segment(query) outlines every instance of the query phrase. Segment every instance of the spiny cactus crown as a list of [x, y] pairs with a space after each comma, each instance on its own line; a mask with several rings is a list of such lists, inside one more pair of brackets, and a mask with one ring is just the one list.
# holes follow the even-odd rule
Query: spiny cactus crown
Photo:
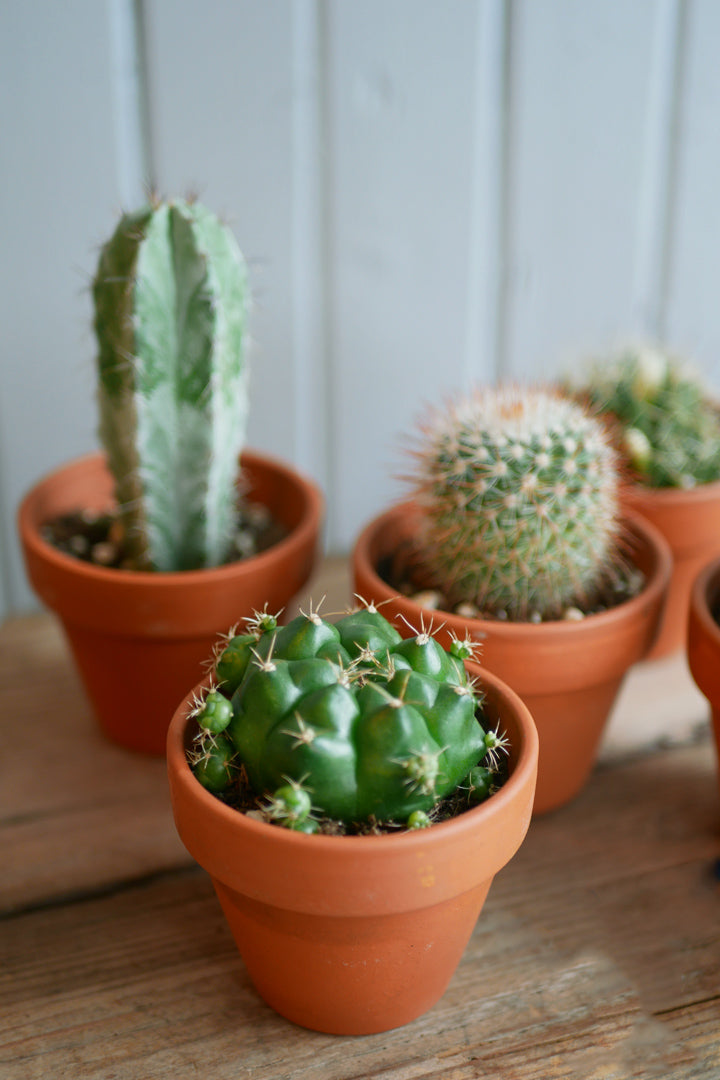
[[236, 525], [239, 455], [244, 439], [247, 410], [245, 343], [248, 294], [246, 266], [231, 231], [201, 204], [178, 201], [155, 203], [122, 217], [112, 237], [102, 249], [93, 288], [98, 355], [100, 434], [114, 478], [128, 548], [137, 569], [179, 570], [218, 565], [228, 558], [230, 541]]
[[479, 389], [442, 409], [434, 409], [422, 424], [414, 451], [415, 470], [408, 479], [423, 513], [418, 555], [433, 583], [453, 605], [468, 601], [488, 615], [500, 612], [515, 620], [558, 618], [568, 605], [581, 603], [594, 592], [617, 557], [618, 519], [618, 476], [613, 449], [601, 425], [580, 406], [549, 390], [504, 387]]
[[686, 488], [720, 479], [720, 403], [713, 401], [702, 380], [677, 358], [660, 349], [640, 346], [627, 348], [608, 360], [598, 361], [591, 367], [583, 390], [597, 410], [604, 414], [610, 414], [619, 422], [622, 448], [639, 479], [651, 487], [677, 487]]
[[[227, 799], [240, 769], [256, 795], [266, 796], [265, 819], [313, 832], [319, 816], [346, 823], [369, 821], [407, 823], [413, 814], [428, 812], [466, 780], [466, 806], [490, 795], [504, 740], [493, 731], [484, 731], [475, 715], [481, 701], [462, 663], [473, 649], [468, 641], [455, 640], [447, 652], [424, 627], [406, 640], [371, 604], [331, 623], [311, 610], [279, 628], [266, 614], [251, 621], [245, 633], [231, 635], [213, 664], [217, 687], [197, 702], [193, 710], [200, 729], [191, 763], [199, 781]], [[410, 821], [410, 827], [430, 823], [423, 817]]]

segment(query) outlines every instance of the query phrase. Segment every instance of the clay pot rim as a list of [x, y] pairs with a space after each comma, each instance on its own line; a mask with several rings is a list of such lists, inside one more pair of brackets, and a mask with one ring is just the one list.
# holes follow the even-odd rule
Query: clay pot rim
[[[448, 626], [458, 625], [476, 627], [477, 636], [485, 637], [491, 634], [497, 639], [504, 639], [525, 632], [559, 638], [566, 636], [575, 639], [584, 629], [608, 627], [631, 616], [634, 612], [659, 599], [669, 585], [673, 564], [670, 546], [659, 530], [639, 513], [625, 511], [622, 515], [623, 533], [639, 536], [655, 550], [657, 565], [655, 572], [646, 582], [645, 587], [637, 595], [603, 612], [586, 615], [582, 620], [554, 620], [535, 624], [529, 621], [505, 621], [461, 616], [443, 609], [428, 609], [405, 596], [395, 592], [379, 575], [369, 552], [372, 541], [387, 522], [407, 513], [417, 513], [417, 502], [406, 501], [395, 504], [372, 519], [362, 530], [356, 540], [352, 555], [353, 563], [363, 563], [368, 574], [377, 580], [382, 590], [382, 596], [364, 598], [377, 604], [384, 602], [388, 593], [408, 607], [422, 614], [430, 611]], [[629, 553], [632, 562], [632, 549]]]
[[335, 853], [349, 854], [349, 843], [353, 851], [366, 857], [374, 853], [386, 857], [396, 849], [425, 851], [432, 842], [442, 844], [444, 838], [452, 834], [454, 840], [503, 815], [506, 809], [533, 781], [533, 775], [537, 768], [539, 741], [534, 722], [527, 707], [521, 699], [506, 683], [478, 664], [469, 661], [468, 666], [483, 688], [505, 698], [516, 713], [520, 730], [519, 745], [513, 747], [517, 755], [513, 771], [501, 788], [483, 803], [445, 821], [434, 824], [429, 828], [371, 836], [348, 836], [310, 835], [249, 818], [246, 814], [223, 803], [201, 785], [194, 777], [186, 757], [186, 732], [192, 718], [186, 713], [193, 694], [207, 685], [207, 679], [192, 690], [178, 707], [168, 727], [166, 756], [168, 768], [173, 774], [184, 799], [198, 804], [203, 816], [216, 817], [239, 835], [246, 833], [271, 846], [278, 860], [290, 849], [331, 857]]
[[72, 459], [46, 474], [34, 483], [20, 502], [17, 515], [19, 533], [28, 549], [61, 572], [69, 572], [87, 579], [152, 589], [175, 588], [180, 584], [222, 583], [223, 578], [236, 579], [239, 567], [251, 565], [253, 573], [278, 556], [302, 546], [320, 526], [324, 501], [319, 488], [311, 479], [280, 459], [251, 450], [242, 450], [240, 467], [257, 468], [268, 468], [282, 475], [302, 493], [306, 504], [298, 525], [271, 547], [246, 559], [239, 559], [221, 566], [191, 570], [154, 572], [102, 567], [77, 559], [59, 550], [42, 538], [33, 511], [35, 501], [41, 489], [55, 481], [66, 471], [105, 460], [105, 454], [95, 451]]
[[672, 487], [657, 487], [637, 481], [627, 485], [625, 489], [630, 498], [647, 499], [657, 500], [667, 508], [683, 505], [687, 503], [710, 502], [720, 499], [720, 479], [703, 483], [699, 483], [690, 488]]
[[720, 627], [713, 617], [710, 607], [709, 594], [712, 587], [716, 585], [716, 591], [720, 593], [720, 558], [716, 558], [705, 566], [696, 577], [691, 590], [690, 604], [692, 613], [708, 637], [714, 640], [716, 646], [720, 649]]

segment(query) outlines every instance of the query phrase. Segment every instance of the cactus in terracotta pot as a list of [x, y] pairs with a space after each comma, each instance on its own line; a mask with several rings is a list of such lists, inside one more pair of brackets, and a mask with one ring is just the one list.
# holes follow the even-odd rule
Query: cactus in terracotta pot
[[237, 517], [237, 484], [247, 411], [246, 324], [248, 289], [245, 263], [231, 231], [198, 202], [158, 201], [122, 217], [112, 237], [102, 249], [93, 288], [98, 356], [100, 433], [114, 480], [124, 533], [124, 543], [136, 568], [171, 571], [216, 566], [227, 560]]
[[618, 427], [620, 446], [638, 480], [652, 488], [689, 488], [720, 479], [720, 403], [714, 401], [701, 378], [679, 359], [663, 349], [643, 345], [623, 348], [617, 355], [593, 363], [579, 385], [579, 390], [601, 414], [610, 416]]
[[584, 408], [559, 393], [539, 388], [502, 387], [478, 389], [445, 407], [433, 409], [422, 423], [413, 450], [414, 469], [407, 479], [422, 514], [416, 555], [428, 580], [455, 606], [467, 602], [484, 613], [521, 621], [558, 618], [571, 606], [587, 603], [619, 564], [619, 480], [615, 453], [603, 428]]
[[473, 653], [470, 643], [455, 639], [447, 652], [423, 627], [407, 640], [371, 604], [330, 623], [311, 610], [282, 627], [265, 614], [250, 621], [247, 633], [231, 636], [214, 665], [215, 686], [194, 703], [199, 733], [191, 757], [197, 778], [212, 792], [228, 792], [240, 768], [256, 796], [265, 796], [265, 818], [304, 831], [315, 831], [318, 816], [348, 825], [371, 821], [405, 824], [412, 828], [430, 824], [434, 806], [465, 783], [467, 805], [483, 800], [493, 789], [503, 737], [482, 727], [476, 716], [481, 703], [463, 663]]

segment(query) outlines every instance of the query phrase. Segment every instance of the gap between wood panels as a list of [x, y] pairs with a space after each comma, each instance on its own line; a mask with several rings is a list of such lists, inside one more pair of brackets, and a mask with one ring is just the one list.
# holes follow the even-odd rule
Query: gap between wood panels
[[326, 178], [323, 166], [325, 151], [324, 5], [317, 0], [295, 0], [292, 6], [292, 151], [293, 173], [291, 189], [292, 205], [292, 269], [294, 416], [296, 463], [325, 487], [330, 471], [328, 430], [330, 394], [324, 314], [327, 303], [327, 261], [324, 208], [327, 204]]
[[651, 53], [642, 177], [638, 192], [636, 253], [635, 260], [633, 310], [639, 334], [660, 341], [666, 331], [666, 305], [675, 199], [675, 186], [679, 136], [678, 121], [680, 108], [682, 59], [684, 40], [685, 6], [681, 0], [658, 0]]
[[148, 86], [144, 31], [144, 0], [107, 0], [112, 58], [112, 78], [117, 177], [120, 196], [124, 208], [131, 209], [141, 205], [154, 184], [149, 123]]
[[506, 316], [505, 278], [506, 269], [509, 160], [509, 111], [510, 15], [508, 0], [478, 0], [475, 66], [475, 120], [471, 210], [469, 229], [467, 316], [464, 369], [466, 385], [482, 380], [496, 381], [504, 375], [506, 360], [505, 320]]

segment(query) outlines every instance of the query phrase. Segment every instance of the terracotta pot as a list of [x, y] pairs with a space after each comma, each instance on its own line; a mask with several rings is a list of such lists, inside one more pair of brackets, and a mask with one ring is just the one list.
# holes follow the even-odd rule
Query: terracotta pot
[[720, 763], [720, 629], [713, 613], [720, 611], [720, 558], [703, 567], [694, 582], [690, 593], [687, 652], [690, 671], [698, 687], [709, 701], [718, 762]]
[[510, 689], [475, 665], [469, 665], [485, 690], [488, 713], [510, 739], [510, 776], [500, 791], [483, 804], [447, 822], [418, 831], [374, 836], [309, 836], [250, 819], [211, 796], [194, 778], [185, 759], [192, 732], [187, 716], [191, 695], [180, 705], [169, 727], [167, 757], [172, 802], [178, 834], [193, 857], [208, 871], [243, 960], [260, 995], [276, 1012], [305, 1027], [335, 1034], [368, 1034], [400, 1026], [420, 1016], [441, 997], [459, 962], [494, 877], [520, 847], [530, 820], [537, 765], [537, 736], [528, 709]]
[[626, 505], [631, 512], [636, 512], [653, 524], [669, 543], [673, 559], [673, 571], [665, 611], [657, 641], [646, 659], [656, 659], [684, 649], [686, 644], [690, 590], [697, 575], [705, 565], [720, 554], [720, 480], [687, 490], [675, 489], [655, 489], [637, 485], [630, 487], [624, 496]]
[[463, 618], [446, 612], [431, 612], [397, 593], [379, 576], [378, 565], [408, 544], [419, 528], [419, 511], [412, 503], [399, 504], [370, 522], [358, 538], [353, 554], [354, 591], [368, 601], [384, 602], [383, 614], [394, 621], [402, 634], [410, 635], [423, 618], [443, 627], [435, 633], [440, 641], [449, 640], [452, 633], [481, 643], [482, 664], [510, 685], [528, 705], [539, 732], [540, 759], [534, 812], [541, 813], [566, 804], [582, 789], [593, 767], [604, 727], [625, 675], [632, 664], [645, 656], [654, 642], [671, 573], [671, 556], [667, 543], [653, 526], [636, 517], [626, 521], [632, 559], [648, 578], [642, 594], [606, 612], [589, 616], [579, 622], [559, 621], [539, 625]]
[[310, 575], [316, 556], [323, 499], [314, 485], [281, 462], [246, 451], [242, 458], [251, 498], [267, 506], [291, 532], [281, 542], [254, 557], [215, 569], [169, 573], [149, 573], [97, 567], [63, 554], [42, 539], [38, 527], [56, 515], [82, 508], [101, 510], [112, 506], [113, 482], [100, 453], [80, 458], [46, 477], [27, 494], [19, 509], [19, 531], [29, 579], [41, 600], [59, 616], [76, 661], [84, 685], [102, 729], [114, 742], [133, 750], [163, 755], [169, 718], [190, 683], [197, 682], [219, 634], [267, 601], [271, 610], [280, 610], [302, 587]]

